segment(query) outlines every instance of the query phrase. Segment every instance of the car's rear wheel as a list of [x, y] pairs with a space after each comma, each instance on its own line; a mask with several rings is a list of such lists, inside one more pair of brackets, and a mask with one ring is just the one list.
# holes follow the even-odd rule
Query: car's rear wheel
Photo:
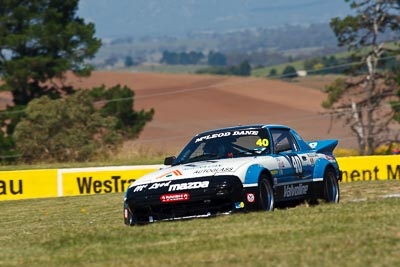
[[262, 175], [259, 181], [258, 190], [259, 195], [258, 200], [258, 205], [260, 210], [268, 211], [272, 211], [274, 209], [275, 203], [273, 191], [271, 184], [268, 179], [266, 175]]
[[324, 188], [323, 197], [326, 202], [333, 203], [337, 203], [339, 202], [340, 194], [338, 181], [335, 174], [334, 170], [330, 168], [329, 168], [325, 170], [323, 185]]

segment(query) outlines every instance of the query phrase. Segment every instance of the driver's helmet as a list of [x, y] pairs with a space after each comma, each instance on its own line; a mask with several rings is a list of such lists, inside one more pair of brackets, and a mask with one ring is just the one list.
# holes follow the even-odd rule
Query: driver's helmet
[[227, 146], [224, 143], [220, 142], [208, 142], [204, 145], [203, 149], [203, 153], [206, 154], [216, 155], [220, 157], [222, 157], [227, 156], [228, 152]]
[[207, 142], [203, 147], [203, 152], [204, 154], [208, 154], [219, 155], [219, 152], [220, 151], [219, 146], [221, 145], [216, 142]]

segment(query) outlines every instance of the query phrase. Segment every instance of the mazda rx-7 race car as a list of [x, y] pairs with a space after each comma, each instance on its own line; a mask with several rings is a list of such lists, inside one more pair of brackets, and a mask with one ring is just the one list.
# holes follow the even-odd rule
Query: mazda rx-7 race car
[[124, 223], [128, 225], [142, 224], [157, 221], [210, 216], [220, 214], [227, 214], [237, 211], [254, 211], [258, 210], [271, 211], [276, 207], [283, 206], [303, 201], [308, 201], [316, 203], [320, 200], [335, 203], [339, 202], [339, 187], [338, 183], [341, 179], [341, 172], [332, 151], [337, 146], [338, 140], [325, 140], [305, 142], [296, 131], [286, 126], [278, 125], [263, 125], [259, 124], [233, 127], [214, 130], [201, 133], [195, 136], [187, 145], [177, 157], [167, 157], [164, 163], [165, 167], [141, 177], [130, 185], [125, 194], [124, 203]]

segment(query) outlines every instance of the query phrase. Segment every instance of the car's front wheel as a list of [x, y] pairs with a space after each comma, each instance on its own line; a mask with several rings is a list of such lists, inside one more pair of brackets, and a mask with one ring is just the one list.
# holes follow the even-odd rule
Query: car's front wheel
[[326, 202], [334, 203], [338, 203], [339, 201], [340, 194], [338, 181], [335, 174], [334, 170], [330, 168], [329, 168], [325, 171], [323, 184], [324, 188], [323, 197]]
[[260, 179], [258, 187], [258, 191], [259, 195], [258, 200], [258, 205], [260, 210], [268, 211], [272, 211], [274, 209], [275, 203], [273, 190], [271, 184], [267, 178], [267, 176], [263, 175]]
[[128, 207], [126, 203], [124, 203], [124, 222], [125, 224], [130, 226], [135, 225], [138, 223], [136, 214], [133, 214]]

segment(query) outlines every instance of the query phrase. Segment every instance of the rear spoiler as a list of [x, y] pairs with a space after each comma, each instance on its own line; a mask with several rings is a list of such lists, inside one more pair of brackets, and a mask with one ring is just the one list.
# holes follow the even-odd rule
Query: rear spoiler
[[318, 141], [314, 141], [308, 142], [308, 144], [311, 148], [312, 150], [316, 150], [317, 153], [333, 153], [333, 151], [337, 145], [338, 144], [338, 140], [316, 140]]

